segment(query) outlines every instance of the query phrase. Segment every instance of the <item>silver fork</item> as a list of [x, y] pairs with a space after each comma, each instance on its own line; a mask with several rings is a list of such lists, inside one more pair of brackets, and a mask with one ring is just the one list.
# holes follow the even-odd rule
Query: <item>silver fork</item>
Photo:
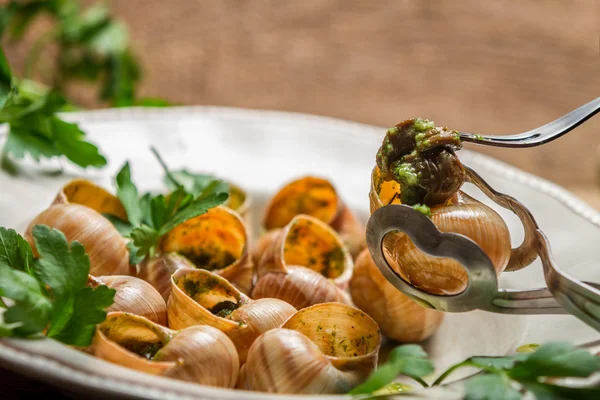
[[[514, 314], [572, 314], [600, 332], [600, 284], [583, 282], [568, 275], [557, 266], [552, 258], [549, 242], [526, 207], [512, 197], [495, 191], [478, 175], [467, 166], [469, 180], [479, 186], [485, 194], [500, 205], [516, 213], [524, 223], [526, 231], [526, 242], [531, 243], [542, 262], [547, 287], [524, 290], [499, 289], [497, 277], [492, 262], [482, 249], [472, 240], [460, 234], [440, 232], [429, 218], [411, 207], [403, 205], [389, 205], [376, 210], [368, 221], [366, 235], [368, 248], [375, 263], [389, 282], [422, 306], [448, 312], [462, 312], [478, 309], [497, 313]], [[384, 255], [382, 246], [385, 235], [395, 230], [407, 234], [417, 248], [430, 256], [454, 259], [463, 265], [468, 276], [468, 282], [465, 291], [455, 295], [437, 295], [421, 290], [403, 279], [388, 263]], [[533, 258], [522, 264], [521, 268], [533, 260]], [[512, 252], [520, 253], [522, 246]]]
[[554, 140], [562, 136], [575, 128], [596, 114], [600, 111], [600, 97], [597, 98], [554, 121], [529, 131], [523, 133], [503, 136], [493, 135], [481, 135], [463, 132], [458, 132], [462, 141], [491, 146], [521, 148], [538, 146]]

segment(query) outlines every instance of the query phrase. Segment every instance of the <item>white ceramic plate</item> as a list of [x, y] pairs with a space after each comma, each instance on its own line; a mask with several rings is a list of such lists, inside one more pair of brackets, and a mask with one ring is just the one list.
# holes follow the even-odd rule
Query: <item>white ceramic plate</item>
[[[206, 107], [106, 110], [68, 114], [66, 118], [81, 123], [91, 140], [99, 144], [109, 160], [109, 167], [101, 171], [88, 171], [85, 176], [111, 188], [111, 178], [126, 159], [131, 161], [135, 181], [144, 190], [159, 189], [161, 169], [149, 151], [149, 146], [154, 145], [174, 169], [183, 166], [192, 170], [211, 172], [238, 183], [254, 196], [254, 221], [258, 221], [266, 199], [288, 180], [306, 174], [318, 174], [332, 179], [345, 201], [366, 220], [368, 211], [368, 187], [374, 156], [386, 129], [321, 117], [287, 113]], [[210, 388], [142, 374], [96, 359], [50, 340], [2, 340], [0, 344], [0, 358], [2, 365], [41, 379], [69, 391], [81, 391], [88, 395], [169, 399], [234, 399], [242, 394], [238, 391]], [[460, 152], [461, 159], [476, 170], [494, 187], [519, 199], [530, 209], [549, 238], [558, 264], [577, 278], [600, 282], [600, 270], [596, 267], [600, 256], [599, 238], [600, 215], [563, 189], [487, 157], [464, 150]], [[571, 316], [509, 316], [480, 312], [449, 315], [436, 335], [424, 344], [435, 361], [438, 373], [450, 365], [472, 355], [501, 355], [513, 351], [518, 345], [561, 339], [582, 343], [598, 339], [598, 333]], [[61, 165], [56, 161], [36, 165], [26, 165], [18, 178], [0, 173], [0, 226], [13, 227], [22, 233], [28, 221], [48, 205], [63, 182], [84, 172], [64, 163], [62, 175], [51, 174]], [[537, 262], [523, 271], [502, 274], [501, 285], [513, 288], [538, 287], [543, 285], [541, 266]], [[520, 242], [522, 233], [518, 220], [510, 213], [493, 205], [507, 221], [512, 233], [514, 246]], [[244, 391], [243, 397], [250, 399], [281, 398], [285, 397]], [[427, 391], [433, 398], [456, 397], [457, 391], [444, 388], [443, 393]], [[471, 187], [467, 191], [492, 206]], [[319, 396], [319, 398], [339, 398], [343, 396]]]

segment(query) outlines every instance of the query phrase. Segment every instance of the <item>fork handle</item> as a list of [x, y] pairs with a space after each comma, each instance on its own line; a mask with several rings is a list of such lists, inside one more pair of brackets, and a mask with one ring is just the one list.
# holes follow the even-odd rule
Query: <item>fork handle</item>
[[567, 312], [555, 298], [548, 288], [540, 288], [538, 289], [519, 290], [509, 289], [499, 289], [495, 297], [492, 301], [490, 306], [485, 310], [497, 313], [534, 315], [539, 314], [566, 314]]
[[542, 232], [538, 229], [539, 245], [539, 252], [544, 268], [544, 276], [549, 290], [556, 299], [559, 304], [569, 313], [575, 316], [598, 331], [600, 331], [600, 284], [580, 281], [570, 276], [564, 272], [555, 264], [550, 251], [548, 240]]
[[501, 136], [495, 135], [487, 135], [483, 136], [465, 132], [460, 132], [459, 134], [462, 141], [474, 143], [488, 146], [518, 148], [535, 147], [549, 142], [559, 138], [577, 127], [599, 112], [600, 112], [600, 97], [585, 104], [565, 115], [553, 121], [535, 129], [519, 134]]

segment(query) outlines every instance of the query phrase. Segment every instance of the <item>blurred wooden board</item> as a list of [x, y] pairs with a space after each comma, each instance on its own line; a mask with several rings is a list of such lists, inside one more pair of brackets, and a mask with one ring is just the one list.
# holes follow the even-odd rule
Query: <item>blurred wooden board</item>
[[[510, 133], [524, 131], [548, 122], [600, 95], [600, 2], [595, 0], [555, 1], [486, 2], [474, 0], [414, 1], [389, 1], [308, 0], [300, 2], [226, 0], [206, 3], [189, 0], [129, 0], [112, 3], [114, 13], [129, 24], [134, 44], [146, 70], [141, 94], [161, 96], [185, 104], [210, 104], [295, 111], [326, 115], [386, 126], [413, 116], [429, 117], [440, 124], [463, 130], [484, 133]], [[593, 185], [600, 141], [600, 117], [560, 140], [541, 148], [516, 151], [481, 149], [486, 153], [565, 186]], [[31, 41], [26, 44], [8, 47], [8, 55], [18, 67]], [[92, 93], [77, 89], [71, 94], [89, 106], [95, 106]]]

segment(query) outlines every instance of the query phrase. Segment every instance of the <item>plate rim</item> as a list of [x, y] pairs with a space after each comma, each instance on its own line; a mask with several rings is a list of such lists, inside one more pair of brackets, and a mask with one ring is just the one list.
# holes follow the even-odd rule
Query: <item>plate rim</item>
[[[213, 117], [242, 119], [255, 118], [259, 119], [310, 122], [322, 126], [334, 126], [338, 129], [342, 126], [348, 133], [364, 135], [367, 130], [379, 135], [387, 128], [326, 116], [285, 111], [215, 106], [179, 106], [164, 108], [132, 107], [128, 108], [113, 108], [72, 112], [60, 114], [67, 120], [81, 124], [123, 120], [132, 121], [152, 118]], [[105, 383], [115, 382], [127, 385], [127, 391], [112, 390], [113, 394], [123, 394], [140, 397], [154, 397], [152, 392], [160, 391], [162, 396], [167, 395], [179, 398], [197, 398], [199, 394], [160, 387], [149, 387], [123, 378], [119, 379], [81, 370], [69, 365], [67, 359], [56, 359], [36, 352], [23, 346], [17, 346], [9, 344], [15, 339], [1, 339], [0, 344], [0, 358], [20, 372], [31, 371], [39, 380], [50, 381], [54, 379], [75, 384], [80, 387], [93, 387], [84, 378], [102, 379]], [[561, 203], [575, 214], [600, 228], [600, 213], [584, 201], [559, 185], [489, 156], [466, 149], [461, 152], [472, 165], [518, 183], [547, 196]], [[0, 126], [0, 141], [7, 135], [7, 126]], [[222, 398], [228, 398], [226, 391], [218, 390], [223, 394]], [[74, 372], [81, 379], [71, 379]], [[57, 362], [61, 368], [51, 368]], [[201, 385], [193, 385], [209, 389], [216, 389]], [[281, 399], [289, 396], [276, 396]], [[344, 396], [335, 396], [338, 400]]]

